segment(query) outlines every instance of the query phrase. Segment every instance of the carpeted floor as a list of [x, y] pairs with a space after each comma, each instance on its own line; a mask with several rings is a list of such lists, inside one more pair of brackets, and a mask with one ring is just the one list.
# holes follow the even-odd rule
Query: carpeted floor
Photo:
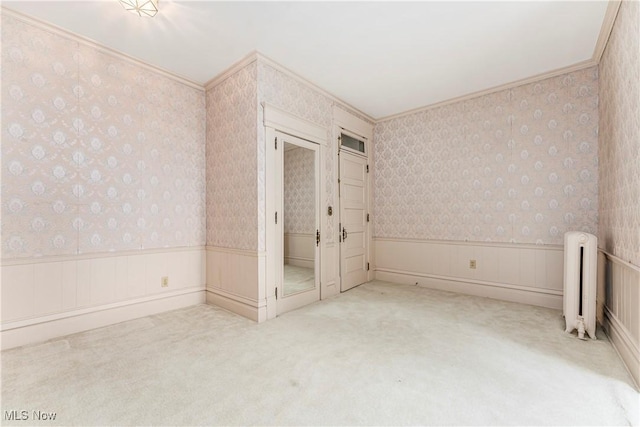
[[[609, 341], [599, 332], [597, 341], [581, 341], [563, 331], [560, 311], [381, 282], [371, 282], [334, 298], [294, 311], [260, 325], [215, 307], [201, 305], [169, 312], [2, 353], [2, 424], [27, 425], [498, 425], [638, 425], [640, 397]], [[28, 421], [6, 421], [7, 410], [28, 411]], [[56, 412], [56, 421], [33, 421], [33, 411]]]

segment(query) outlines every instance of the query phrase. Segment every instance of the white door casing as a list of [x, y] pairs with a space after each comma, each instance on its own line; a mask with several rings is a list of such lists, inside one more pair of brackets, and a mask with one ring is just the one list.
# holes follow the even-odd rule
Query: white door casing
[[341, 292], [345, 291], [363, 283], [368, 280], [368, 225], [367, 221], [368, 209], [368, 165], [367, 158], [350, 152], [346, 150], [340, 150], [339, 157], [339, 190], [340, 212], [340, 228], [339, 232], [340, 254]]
[[[318, 168], [320, 187], [320, 200], [324, 200], [326, 189], [324, 181], [325, 166], [325, 156], [327, 145], [327, 129], [307, 120], [297, 117], [288, 112], [268, 103], [262, 103], [265, 133], [265, 255], [264, 286], [260, 291], [261, 297], [259, 304], [266, 304], [266, 319], [275, 318], [278, 313], [278, 302], [276, 298], [276, 289], [281, 286], [283, 267], [282, 229], [277, 230], [275, 222], [275, 213], [282, 210], [281, 202], [283, 189], [281, 171], [278, 167], [277, 160], [280, 153], [275, 147], [276, 133], [295, 136], [319, 145], [319, 152], [320, 164]], [[320, 253], [316, 260], [320, 263], [317, 277], [320, 281], [320, 287], [324, 286], [327, 281], [324, 263], [327, 249], [326, 239], [324, 235], [324, 225], [321, 221], [319, 228], [321, 238], [319, 246]], [[321, 299], [324, 288], [319, 295]]]

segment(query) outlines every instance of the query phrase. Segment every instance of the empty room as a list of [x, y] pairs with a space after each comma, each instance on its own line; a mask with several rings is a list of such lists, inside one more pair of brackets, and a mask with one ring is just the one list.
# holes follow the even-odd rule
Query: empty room
[[640, 1], [496, 1], [334, 2], [129, 0], [55, 1], [1, 1], [1, 262], [0, 267], [1, 425], [640, 425]]

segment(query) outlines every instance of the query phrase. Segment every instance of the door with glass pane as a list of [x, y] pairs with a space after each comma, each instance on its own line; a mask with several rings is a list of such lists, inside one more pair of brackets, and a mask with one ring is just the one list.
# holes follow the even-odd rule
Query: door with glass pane
[[282, 267], [277, 294], [277, 313], [281, 314], [287, 311], [292, 310], [320, 299], [320, 248], [319, 244], [320, 234], [320, 191], [319, 168], [320, 162], [319, 145], [305, 140], [281, 133], [276, 133], [281, 149], [277, 156], [280, 184], [282, 188], [280, 206], [281, 217], [278, 221], [279, 225], [277, 235], [280, 240], [279, 249], [281, 253]]
[[364, 142], [343, 133], [341, 137], [341, 149], [339, 153], [339, 183], [340, 205], [340, 256], [341, 290], [343, 292], [367, 281], [368, 263], [367, 255], [368, 233], [367, 221], [368, 167]]

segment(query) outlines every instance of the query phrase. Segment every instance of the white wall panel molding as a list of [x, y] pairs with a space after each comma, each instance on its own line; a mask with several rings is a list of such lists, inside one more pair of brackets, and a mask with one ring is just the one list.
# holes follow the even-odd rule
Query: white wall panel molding
[[266, 252], [260, 251], [241, 250], [208, 246], [206, 252], [206, 275], [207, 303], [213, 304], [250, 319], [259, 322], [266, 320], [267, 300], [264, 281]]
[[563, 251], [563, 245], [546, 245], [529, 244], [523, 243], [523, 244], [504, 242], [493, 242], [471, 241], [459, 241], [447, 240], [425, 239], [401, 238], [379, 237], [374, 237], [374, 241], [378, 241], [424, 243], [446, 245], [474, 246], [489, 247], [515, 248], [524, 249], [534, 249], [539, 250], [539, 249]]
[[603, 250], [599, 250], [598, 299], [598, 306], [600, 314], [600, 320], [614, 347], [619, 354], [636, 383], [636, 385], [640, 385], [640, 267], [623, 260]]
[[615, 350], [623, 361], [627, 369], [635, 382], [636, 388], [640, 389], [640, 351], [637, 345], [632, 340], [626, 328], [622, 325], [620, 321], [609, 309], [605, 307], [604, 315], [605, 322], [604, 324], [605, 330], [611, 341]]
[[4, 266], [21, 265], [26, 264], [43, 263], [62, 262], [106, 258], [128, 256], [134, 256], [154, 254], [182, 252], [203, 251], [206, 246], [187, 246], [183, 247], [161, 248], [133, 250], [126, 250], [122, 251], [89, 253], [69, 255], [33, 257], [2, 259], [0, 265]]
[[203, 286], [198, 286], [174, 291], [105, 305], [19, 321], [3, 323], [1, 335], [2, 350], [44, 341], [66, 335], [80, 332], [146, 316], [197, 304], [205, 303], [205, 290]]
[[58, 35], [101, 52], [143, 68], [171, 79], [179, 83], [204, 91], [204, 86], [184, 77], [143, 61], [114, 49], [109, 48], [91, 39], [77, 34], [52, 24], [21, 13], [3, 6], [1, 6], [1, 13], [53, 34]]
[[[78, 310], [99, 310], [111, 304], [126, 305], [141, 298], [161, 296], [184, 289], [204, 287], [205, 270], [204, 251], [200, 249], [171, 251], [141, 254], [98, 257], [48, 262], [34, 260], [30, 263], [2, 266], [2, 325], [18, 321], [39, 322], [42, 317], [51, 315], [65, 317]], [[168, 278], [167, 286], [162, 286], [163, 277]]]
[[[451, 242], [404, 239], [383, 239], [377, 238], [374, 242], [376, 257], [375, 271], [376, 279], [393, 281], [458, 292], [559, 309], [562, 307], [563, 247], [472, 242]], [[470, 268], [470, 263], [473, 259], [477, 268]]]

